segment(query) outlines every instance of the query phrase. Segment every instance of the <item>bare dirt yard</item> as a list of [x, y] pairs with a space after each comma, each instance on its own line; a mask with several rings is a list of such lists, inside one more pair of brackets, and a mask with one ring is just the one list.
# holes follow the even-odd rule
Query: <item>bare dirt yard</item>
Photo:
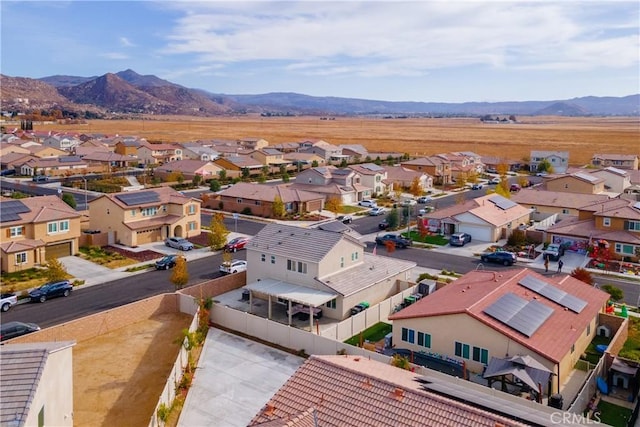
[[179, 313], [168, 313], [138, 322], [126, 327], [76, 344], [73, 350], [74, 381], [74, 426], [147, 426], [179, 351], [181, 331], [189, 326], [193, 317]]
[[420, 156], [456, 151], [473, 151], [479, 155], [518, 160], [529, 156], [531, 150], [547, 150], [570, 151], [570, 165], [576, 166], [588, 163], [594, 153], [638, 154], [638, 141], [640, 137], [640, 117], [517, 117], [518, 123], [505, 124], [483, 123], [477, 118], [417, 118], [397, 119], [337, 117], [333, 120], [322, 120], [318, 117], [261, 117], [257, 116], [201, 118], [189, 117], [150, 117], [140, 120], [93, 120], [84, 125], [38, 124], [35, 129], [83, 133], [105, 133], [109, 135], [137, 135], [153, 142], [180, 142], [217, 139], [263, 138], [273, 145], [279, 143], [321, 139], [333, 144], [361, 144], [371, 152], [397, 152]]

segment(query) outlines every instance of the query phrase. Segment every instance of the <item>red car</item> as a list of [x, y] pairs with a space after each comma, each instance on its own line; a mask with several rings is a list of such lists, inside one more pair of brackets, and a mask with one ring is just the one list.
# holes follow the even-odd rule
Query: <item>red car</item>
[[241, 249], [244, 249], [246, 245], [249, 241], [249, 237], [238, 237], [233, 239], [226, 244], [224, 248], [224, 251], [229, 252], [235, 252]]

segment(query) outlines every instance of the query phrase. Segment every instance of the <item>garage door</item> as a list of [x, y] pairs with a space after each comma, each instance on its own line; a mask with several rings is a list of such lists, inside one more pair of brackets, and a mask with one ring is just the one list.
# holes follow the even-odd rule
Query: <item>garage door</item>
[[68, 256], [72, 256], [72, 251], [71, 242], [62, 243], [46, 246], [45, 251], [45, 256], [46, 260]]
[[136, 243], [137, 245], [157, 242], [161, 240], [161, 228], [156, 228], [154, 229], [146, 230], [137, 232], [137, 236]]
[[474, 225], [464, 224], [459, 225], [459, 232], [464, 232], [470, 234], [472, 237], [472, 241], [490, 242], [493, 241], [491, 231], [491, 229], [487, 227]]

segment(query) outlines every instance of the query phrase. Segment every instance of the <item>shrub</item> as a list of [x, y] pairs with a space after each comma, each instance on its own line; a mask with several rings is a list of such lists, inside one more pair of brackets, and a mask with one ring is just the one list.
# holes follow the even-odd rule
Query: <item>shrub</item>
[[513, 247], [520, 247], [526, 245], [527, 241], [526, 240], [526, 235], [524, 231], [522, 230], [516, 229], [514, 230], [513, 230], [511, 234], [507, 240], [507, 245]]
[[245, 207], [241, 212], [241, 214], [246, 215], [252, 215], [252, 211], [250, 207]]

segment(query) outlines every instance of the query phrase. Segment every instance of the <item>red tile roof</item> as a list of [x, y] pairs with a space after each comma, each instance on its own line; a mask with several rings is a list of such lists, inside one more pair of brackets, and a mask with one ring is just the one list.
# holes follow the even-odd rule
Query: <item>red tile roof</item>
[[524, 424], [490, 412], [422, 389], [421, 385], [417, 380], [420, 375], [376, 361], [356, 356], [311, 356], [270, 400], [248, 426], [288, 426], [307, 427], [311, 415], [315, 415], [318, 425], [326, 427], [401, 426], [405, 427], [442, 426], [520, 426]]
[[[510, 269], [497, 272], [491, 271], [472, 271], [429, 296], [390, 316], [391, 320], [440, 316], [464, 313], [550, 360], [558, 363], [567, 353], [593, 319], [605, 306], [609, 298], [608, 294], [570, 276], [543, 276], [529, 269]], [[511, 293], [528, 301], [534, 299], [553, 309], [553, 313], [529, 338], [483, 312], [506, 293]], [[588, 303], [581, 313], [575, 313], [517, 283], [526, 276], [532, 276], [552, 285]]]
[[[25, 198], [19, 200], [31, 211], [24, 213], [19, 213], [20, 219], [15, 221], [8, 221], [2, 224], [3, 226], [8, 225], [13, 225], [33, 223], [39, 223], [58, 220], [77, 218], [82, 215], [76, 211], [64, 202], [58, 197], [54, 195], [40, 196]], [[0, 209], [2, 209], [2, 205], [0, 202]]]

